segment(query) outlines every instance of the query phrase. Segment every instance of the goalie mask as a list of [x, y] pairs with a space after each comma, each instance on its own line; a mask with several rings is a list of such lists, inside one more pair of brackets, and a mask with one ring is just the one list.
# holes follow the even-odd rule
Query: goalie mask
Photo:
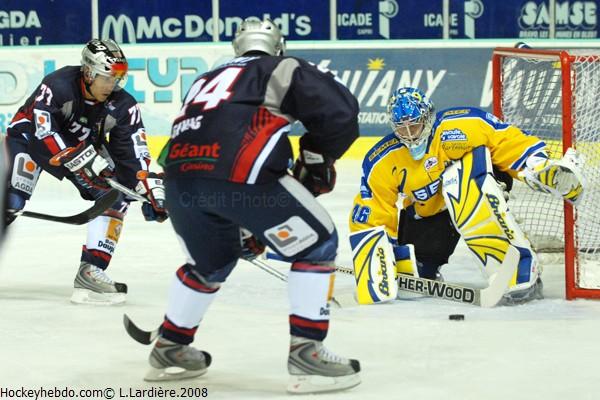
[[433, 116], [434, 108], [433, 104], [420, 89], [408, 87], [398, 89], [392, 93], [388, 103], [387, 110], [390, 123], [397, 138], [408, 148], [413, 159], [420, 160], [425, 154], [427, 146], [427, 140], [430, 136], [433, 123]]
[[239, 26], [235, 34], [235, 37], [232, 43], [236, 57], [238, 57], [250, 51], [258, 51], [266, 53], [272, 56], [282, 56], [285, 50], [285, 41], [278, 27], [270, 19], [266, 18], [262, 21], [254, 19], [245, 19]]
[[82, 52], [81, 67], [86, 85], [91, 85], [95, 79], [101, 79], [107, 85], [112, 85], [115, 90], [120, 90], [125, 86], [127, 79], [128, 63], [121, 49], [117, 43], [110, 39], [102, 39], [104, 40], [93, 39], [86, 44]]

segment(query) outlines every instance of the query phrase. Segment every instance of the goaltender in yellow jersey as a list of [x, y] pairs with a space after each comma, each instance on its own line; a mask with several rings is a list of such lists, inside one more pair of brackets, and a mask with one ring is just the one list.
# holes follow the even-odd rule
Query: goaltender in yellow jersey
[[[535, 255], [507, 207], [502, 189], [511, 188], [513, 178], [521, 179], [533, 189], [560, 196], [575, 204], [584, 192], [577, 154], [569, 152], [560, 161], [548, 158], [545, 143], [538, 138], [500, 120], [491, 114], [473, 107], [450, 108], [434, 114], [433, 104], [421, 90], [414, 88], [400, 88], [393, 93], [388, 104], [388, 115], [394, 131], [378, 142], [366, 155], [363, 162], [360, 192], [355, 198], [350, 218], [351, 242], [360, 297], [366, 253], [374, 251], [367, 245], [370, 232], [383, 227], [392, 245], [396, 261], [407, 260], [406, 245], [413, 245], [417, 264], [404, 270], [397, 265], [399, 272], [407, 272], [431, 279], [437, 279], [439, 267], [447, 262], [461, 235], [477, 258], [490, 280], [502, 268], [515, 268], [503, 299], [503, 304], [517, 304], [542, 297], [542, 285]], [[371, 271], [365, 279], [363, 298], [369, 298], [369, 302], [377, 302], [377, 289], [372, 283], [378, 273]]]
[[368, 152], [363, 161], [360, 193], [355, 197], [352, 217], [350, 223], [351, 231], [384, 225], [389, 235], [395, 239], [398, 235], [398, 216], [397, 201], [400, 194], [405, 206], [413, 205], [417, 216], [429, 217], [444, 211], [446, 206], [440, 189], [441, 175], [449, 164], [482, 145], [490, 150], [493, 165], [515, 177], [529, 156], [543, 149], [546, 144], [536, 137], [527, 135], [514, 126], [503, 123], [491, 114], [476, 108], [463, 107], [449, 109], [439, 112], [433, 124], [433, 134], [428, 140], [424, 156], [417, 160], [412, 157], [409, 148], [393, 133], [386, 136], [381, 140]]

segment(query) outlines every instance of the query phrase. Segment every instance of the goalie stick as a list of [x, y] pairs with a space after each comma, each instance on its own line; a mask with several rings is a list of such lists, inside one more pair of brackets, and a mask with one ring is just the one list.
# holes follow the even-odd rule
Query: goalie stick
[[[480, 289], [471, 287], [402, 274], [398, 275], [399, 290], [417, 293], [425, 296], [488, 308], [496, 306], [503, 296], [508, 285], [514, 274], [514, 269], [504, 268], [499, 271], [487, 288]], [[346, 274], [354, 276], [354, 269], [342, 266], [336, 266], [336, 271]], [[273, 259], [281, 261], [281, 257], [274, 253], [266, 252], [266, 259]]]
[[18, 216], [33, 218], [50, 221], [74, 225], [83, 225], [100, 215], [116, 202], [120, 195], [120, 193], [116, 190], [112, 190], [96, 201], [92, 207], [78, 214], [70, 216], [57, 216], [40, 213], [29, 211], [19, 211], [15, 213]]

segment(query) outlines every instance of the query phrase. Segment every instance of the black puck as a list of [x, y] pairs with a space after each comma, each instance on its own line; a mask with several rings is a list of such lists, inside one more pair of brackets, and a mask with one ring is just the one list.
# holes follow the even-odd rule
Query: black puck
[[452, 314], [448, 316], [449, 320], [461, 321], [465, 319], [465, 316], [462, 314]]

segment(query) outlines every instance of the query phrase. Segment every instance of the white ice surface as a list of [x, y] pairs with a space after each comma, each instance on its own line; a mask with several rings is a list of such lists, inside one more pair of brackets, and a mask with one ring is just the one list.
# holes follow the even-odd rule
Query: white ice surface
[[[173, 383], [151, 384], [142, 381], [150, 349], [135, 342], [124, 332], [121, 321], [124, 312], [143, 328], [155, 328], [161, 321], [166, 305], [167, 290], [175, 269], [185, 261], [169, 224], [145, 223], [136, 204], [128, 214], [121, 241], [108, 274], [130, 286], [127, 304], [119, 307], [76, 306], [69, 303], [73, 279], [79, 262], [80, 248], [86, 233], [85, 228], [21, 218], [14, 225], [0, 257], [0, 387], [99, 389], [113, 387], [117, 398], [131, 389], [207, 387], [209, 399], [266, 399], [289, 398], [285, 393], [288, 337], [288, 304], [285, 284], [248, 263], [240, 262], [219, 294], [199, 328], [194, 345], [212, 353], [213, 363], [205, 377]], [[557, 265], [545, 268], [544, 277], [546, 299], [514, 308], [483, 309], [434, 299], [421, 298], [374, 306], [334, 308], [327, 346], [336, 353], [361, 360], [363, 383], [351, 391], [320, 396], [335, 399], [598, 399], [600, 376], [600, 302], [582, 300], [565, 302], [563, 270]], [[338, 163], [338, 184], [334, 193], [320, 199], [333, 216], [341, 237], [339, 264], [349, 265], [350, 256], [347, 241], [347, 214], [359, 185], [359, 165], [355, 162]], [[88, 207], [67, 184], [43, 178], [28, 209], [67, 215]], [[482, 277], [462, 245], [443, 271], [446, 281], [483, 285]], [[336, 282], [338, 293], [348, 293], [354, 284], [351, 277], [338, 275]], [[465, 313], [464, 322], [448, 321], [448, 314]]]

